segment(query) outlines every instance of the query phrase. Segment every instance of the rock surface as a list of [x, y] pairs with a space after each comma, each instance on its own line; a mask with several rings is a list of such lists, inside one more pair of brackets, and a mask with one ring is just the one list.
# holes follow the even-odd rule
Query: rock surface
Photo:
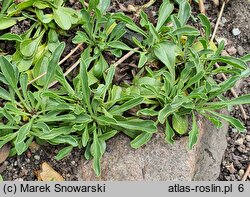
[[143, 180], [150, 181], [156, 181], [179, 180], [183, 181], [198, 180], [217, 180], [220, 170], [221, 159], [226, 147], [226, 134], [228, 127], [225, 123], [224, 127], [218, 130], [208, 121], [200, 118], [199, 124], [200, 132], [199, 141], [193, 150], [188, 150], [187, 145], [188, 137], [183, 137], [176, 141], [174, 145], [172, 145], [165, 143], [163, 132], [158, 132], [148, 144], [143, 147], [136, 150], [132, 149], [129, 145], [130, 139], [124, 135], [120, 135], [112, 139], [107, 142], [107, 151], [102, 159], [102, 173], [100, 177], [96, 177], [92, 169], [92, 161], [83, 160], [79, 168], [79, 180], [88, 181], [98, 180], [111, 181], [130, 181], [135, 180], [139, 181]]

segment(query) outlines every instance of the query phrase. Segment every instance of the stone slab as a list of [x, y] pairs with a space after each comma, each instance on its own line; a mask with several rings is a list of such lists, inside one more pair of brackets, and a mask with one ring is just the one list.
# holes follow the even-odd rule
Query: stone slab
[[167, 144], [164, 140], [164, 135], [162, 131], [160, 131], [143, 147], [135, 150], [130, 147], [130, 139], [127, 137], [121, 134], [107, 142], [107, 151], [102, 159], [102, 173], [100, 177], [96, 177], [92, 168], [92, 161], [87, 161], [83, 159], [79, 168], [79, 180], [86, 181], [143, 181], [172, 181], [177, 180], [181, 181], [202, 180], [216, 180], [219, 174], [221, 160], [227, 145], [226, 140], [226, 134], [229, 126], [225, 123], [222, 129], [217, 129], [208, 121], [200, 117], [199, 116], [198, 126], [199, 124], [200, 132], [199, 139], [197, 144], [193, 150], [187, 149], [188, 137], [183, 137], [176, 141], [174, 145]]

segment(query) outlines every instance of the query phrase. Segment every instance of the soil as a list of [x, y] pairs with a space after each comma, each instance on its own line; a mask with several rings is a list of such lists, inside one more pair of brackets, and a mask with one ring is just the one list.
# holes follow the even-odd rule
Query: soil
[[[60, 161], [56, 161], [54, 157], [60, 149], [60, 146], [40, 146], [38, 150], [30, 149], [24, 154], [20, 156], [16, 156], [9, 158], [2, 164], [0, 164], [0, 173], [3, 177], [4, 180], [24, 180], [26, 181], [37, 180], [36, 171], [40, 169], [41, 164], [46, 161], [67, 180], [78, 180], [77, 170], [81, 159], [83, 156], [83, 150], [75, 149], [64, 159]], [[226, 50], [222, 53], [236, 56], [242, 56], [250, 52], [250, 36], [249, 32], [250, 28], [250, 2], [247, 0], [230, 0], [225, 8], [220, 26], [217, 33], [216, 40], [224, 39], [227, 41]], [[240, 111], [237, 106], [231, 110], [231, 114], [235, 117], [241, 119], [245, 124], [247, 128], [247, 133], [240, 133], [230, 127], [227, 136], [228, 142], [228, 146], [221, 164], [221, 172], [218, 180], [241, 180], [242, 177], [247, 167], [250, 163], [250, 119], [246, 120], [243, 120]], [[132, 0], [126, 1], [121, 0], [117, 1], [112, 1], [111, 11], [120, 11], [130, 5], [136, 6], [145, 4], [149, 0]], [[211, 3], [211, 0], [206, 0], [205, 5], [207, 13], [214, 26], [216, 22], [220, 7], [217, 7]], [[238, 94], [243, 94], [250, 93], [250, 77], [241, 81], [238, 85]], [[150, 7], [147, 11], [151, 16], [151, 20], [153, 21], [161, 1], [157, 1], [156, 5]], [[21, 24], [11, 30], [19, 33], [25, 30], [30, 24]], [[68, 5], [76, 9], [80, 9], [81, 5], [78, 0], [70, 0]], [[4, 46], [0, 46], [0, 48], [11, 51], [13, 46], [9, 45]], [[66, 48], [65, 55], [75, 46], [71, 44]], [[64, 66], [71, 65], [75, 58], [68, 60]], [[238, 29], [241, 33], [238, 35], [233, 35], [233, 29]], [[62, 39], [70, 44], [72, 37], [66, 37]], [[244, 106], [246, 113], [250, 115], [250, 106]], [[129, 64], [125, 62], [120, 68], [125, 68], [131, 66], [131, 63]], [[197, 15], [198, 6], [194, 4], [194, 11]], [[81, 51], [79, 51], [75, 56], [79, 56]], [[122, 81], [130, 80], [125, 77]], [[130, 12], [127, 12], [128, 15], [134, 15]], [[117, 83], [121, 83], [119, 78]]]

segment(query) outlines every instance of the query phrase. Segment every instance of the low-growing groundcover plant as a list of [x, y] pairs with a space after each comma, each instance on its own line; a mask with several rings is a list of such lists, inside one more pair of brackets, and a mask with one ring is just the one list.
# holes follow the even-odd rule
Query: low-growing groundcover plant
[[[176, 5], [167, 0], [163, 1], [159, 10], [157, 24], [151, 23], [144, 11], [140, 13], [140, 23], [136, 24], [132, 19], [122, 13], [108, 13], [109, 1], [96, 0], [89, 2], [89, 7], [83, 7], [78, 25], [82, 26], [81, 31], [77, 32], [73, 41], [77, 43], [84, 43], [85, 49], [81, 55], [79, 72], [74, 79], [65, 77], [62, 69], [58, 64], [66, 44], [59, 41], [60, 37], [53, 31], [53, 35], [58, 38], [45, 63], [47, 73], [39, 84], [28, 85], [29, 77], [27, 70], [21, 68], [17, 62], [12, 60], [14, 55], [0, 55], [0, 147], [7, 143], [12, 144], [10, 157], [16, 154], [20, 155], [25, 152], [34, 139], [40, 144], [65, 145], [56, 156], [59, 161], [70, 153], [74, 147], [84, 148], [84, 155], [87, 160], [93, 159], [93, 169], [98, 177], [101, 173], [101, 160], [106, 148], [106, 141], [121, 132], [131, 138], [131, 147], [138, 148], [147, 143], [157, 131], [157, 126], [161, 124], [165, 125], [165, 141], [172, 144], [176, 134], [189, 136], [188, 146], [191, 150], [197, 141], [199, 132], [196, 117], [200, 113], [218, 128], [222, 126], [221, 120], [225, 120], [241, 132], [245, 131], [244, 125], [238, 120], [230, 116], [221, 114], [218, 110], [236, 105], [250, 103], [250, 94], [229, 100], [222, 94], [231, 89], [239, 79], [249, 76], [250, 71], [247, 63], [250, 59], [249, 55], [239, 58], [220, 56], [225, 44], [221, 43], [217, 46], [209, 40], [211, 32], [210, 22], [205, 15], [199, 15], [196, 22], [203, 28], [198, 29], [188, 25], [191, 14], [191, 8], [186, 0], [179, 1]], [[126, 44], [122, 42], [122, 38], [128, 29], [143, 40], [139, 40], [133, 35], [131, 40], [139, 49], [135, 51], [139, 57], [137, 69], [132, 81], [118, 85], [113, 82], [116, 71], [116, 66], [106, 59], [106, 55], [119, 57], [125, 52], [132, 49]], [[224, 73], [229, 76], [225, 82], [217, 82], [216, 75], [220, 73]], [[42, 10], [43, 2], [48, 6], [52, 1], [36, 1]], [[50, 88], [50, 83], [56, 79], [59, 83], [55, 88]], [[27, 68], [34, 73], [38, 72], [36, 66]], [[179, 6], [178, 12], [174, 12], [174, 6]], [[63, 29], [68, 29], [59, 23], [58, 25]], [[216, 63], [221, 64], [219, 68], [214, 67]], [[10, 8], [4, 8], [3, 13]], [[46, 52], [40, 54], [42, 57]]]

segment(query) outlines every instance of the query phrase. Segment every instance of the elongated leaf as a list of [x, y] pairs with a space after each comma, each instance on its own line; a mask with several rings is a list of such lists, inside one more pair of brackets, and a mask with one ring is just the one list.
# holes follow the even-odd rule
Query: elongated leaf
[[14, 142], [16, 151], [17, 151], [17, 154], [20, 155], [26, 150], [26, 146], [24, 142], [26, 138], [30, 131], [31, 127], [33, 121], [29, 121], [29, 122], [22, 126], [17, 132], [17, 136]]
[[5, 125], [5, 124], [0, 123], [0, 130], [9, 129], [18, 129], [18, 126]]
[[93, 164], [93, 168], [97, 176], [100, 176], [101, 174], [101, 166], [100, 164], [102, 156], [101, 149], [101, 147], [100, 142], [97, 135], [96, 130], [94, 130], [93, 143], [91, 149], [92, 147], [92, 154], [94, 158]]
[[110, 5], [111, 0], [99, 0], [99, 3], [97, 7], [101, 12], [103, 15], [105, 13]]
[[216, 102], [207, 103], [206, 105], [212, 106], [214, 107], [218, 107], [228, 105], [232, 105], [232, 106], [236, 105], [249, 104], [250, 102], [250, 94], [246, 94], [248, 95], [244, 95], [237, 98], [235, 98], [231, 100]]
[[101, 125], [108, 125], [106, 126], [111, 125], [116, 125], [117, 123], [117, 121], [113, 118], [105, 116], [99, 116], [95, 118], [97, 122]]
[[90, 89], [89, 85], [88, 80], [87, 65], [85, 59], [84, 61], [82, 57], [81, 59], [80, 66], [80, 73], [81, 77], [82, 85], [83, 101], [84, 99], [85, 104], [90, 104]]
[[200, 32], [196, 29], [193, 27], [189, 26], [185, 26], [180, 28], [179, 28], [172, 32], [174, 35], [181, 35], [179, 36], [183, 35], [196, 36], [200, 35]]
[[166, 21], [167, 19], [173, 11], [174, 9], [174, 7], [172, 3], [171, 5], [168, 1], [164, 1], [161, 6], [159, 10], [159, 15], [157, 24], [156, 29], [158, 32], [159, 30], [163, 25]]
[[56, 160], [58, 161], [64, 158], [68, 155], [69, 155], [72, 150], [73, 150], [73, 146], [67, 146], [69, 147], [65, 147], [59, 151], [55, 157]]
[[105, 141], [115, 136], [118, 132], [117, 130], [114, 130], [107, 132], [103, 134], [98, 137], [100, 140], [101, 141]]
[[47, 89], [49, 85], [52, 81], [55, 76], [56, 70], [58, 66], [59, 61], [65, 47], [65, 43], [60, 43], [57, 47], [53, 53], [50, 61], [49, 62], [49, 63], [46, 76], [45, 79], [45, 83], [44, 87], [45, 91]]
[[2, 6], [0, 14], [2, 14], [6, 11], [13, 1], [14, 0], [3, 0], [2, 5]]
[[20, 42], [22, 41], [22, 38], [18, 35], [10, 33], [6, 33], [0, 36], [0, 40], [17, 41]]
[[239, 79], [239, 77], [238, 76], [234, 76], [230, 78], [223, 82], [218, 85], [220, 85], [220, 89], [218, 91], [212, 92], [209, 96], [210, 100], [212, 98], [214, 98], [219, 95], [226, 92], [228, 90], [233, 87], [234, 87], [234, 86]]
[[170, 125], [168, 121], [166, 121], [165, 136], [165, 141], [171, 144], [175, 143], [174, 142], [173, 138], [175, 134], [174, 131]]
[[139, 98], [135, 98], [128, 101], [122, 104], [121, 106], [113, 108], [114, 109], [112, 109], [108, 111], [112, 114], [120, 114], [132, 108], [137, 106], [143, 102], [143, 97], [137, 97]]
[[131, 141], [130, 146], [131, 144], [131, 147], [136, 149], [144, 145], [151, 139], [153, 134], [152, 133], [148, 133], [144, 132], [142, 133], [135, 138], [135, 139]]
[[10, 93], [6, 91], [6, 90], [1, 87], [0, 88], [0, 99], [3, 99], [7, 101], [11, 101], [11, 97]]
[[77, 147], [79, 145], [78, 142], [77, 138], [70, 135], [62, 135], [58, 136], [50, 140], [48, 140], [50, 143], [58, 145], [59, 144], [68, 144], [74, 147]]
[[18, 72], [17, 68], [13, 65], [3, 56], [1, 56], [0, 59], [0, 67], [3, 74], [5, 78], [8, 83], [13, 89], [17, 89], [18, 77]]
[[129, 50], [133, 50], [124, 43], [120, 41], [112, 41], [108, 43], [108, 46], [112, 48], [124, 50], [131, 51]]
[[206, 15], [200, 14], [198, 16], [201, 22], [201, 23], [205, 30], [205, 34], [207, 39], [209, 39], [211, 32], [211, 25], [209, 19], [205, 16]]
[[120, 121], [117, 121], [117, 126], [123, 127], [125, 129], [132, 130], [136, 130], [145, 132], [150, 133], [155, 133], [157, 130], [157, 128], [154, 122], [150, 120], [145, 120], [138, 119], [134, 120]]
[[188, 83], [187, 84], [183, 89], [184, 90], [188, 88], [194, 84], [200, 81], [204, 76], [205, 72], [203, 71], [201, 71], [189, 79]]
[[180, 6], [178, 14], [178, 17], [180, 21], [182, 26], [184, 26], [187, 22], [191, 15], [191, 8], [189, 3], [187, 2], [189, 1], [183, 0], [182, 0], [179, 5]]
[[211, 58], [211, 60], [219, 62], [222, 62], [233, 66], [237, 68], [245, 70], [247, 67], [246, 63], [243, 61], [239, 59], [233, 57], [225, 56], [219, 56], [221, 57], [217, 57]]
[[226, 115], [217, 113], [212, 111], [208, 111], [212, 114], [217, 116], [222, 119], [226, 120], [228, 122], [234, 127], [241, 132], [245, 132], [246, 130], [246, 128], [241, 121], [231, 116]]
[[192, 125], [192, 129], [189, 133], [189, 138], [188, 145], [189, 149], [192, 149], [193, 147], [197, 142], [198, 138], [198, 134], [199, 132], [196, 120], [195, 114], [193, 112], [192, 118], [192, 122], [193, 120]]
[[89, 133], [88, 128], [89, 127], [85, 126], [82, 136], [82, 143], [83, 147], [86, 147], [89, 140]]

